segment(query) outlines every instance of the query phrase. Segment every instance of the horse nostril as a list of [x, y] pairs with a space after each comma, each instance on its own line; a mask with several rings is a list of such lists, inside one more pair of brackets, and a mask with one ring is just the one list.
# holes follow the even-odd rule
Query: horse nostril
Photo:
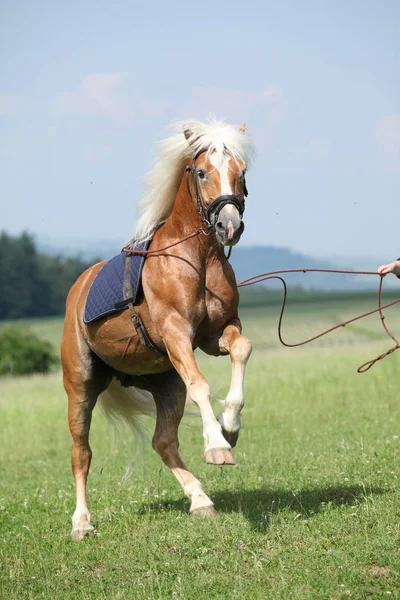
[[224, 228], [224, 227], [223, 223], [219, 221], [218, 223], [217, 221], [216, 227], [221, 230], [225, 229]]

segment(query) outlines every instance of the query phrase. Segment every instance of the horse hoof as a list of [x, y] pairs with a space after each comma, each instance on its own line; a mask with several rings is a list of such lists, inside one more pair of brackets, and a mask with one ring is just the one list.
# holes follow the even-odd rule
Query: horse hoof
[[205, 452], [205, 459], [207, 464], [220, 465], [236, 465], [235, 461], [230, 450], [228, 449], [223, 449], [213, 448]]
[[222, 429], [222, 433], [227, 442], [230, 444], [231, 448], [233, 448], [236, 446], [239, 434], [239, 431], [235, 432], [229, 432]]
[[80, 541], [82, 540], [87, 536], [95, 536], [97, 532], [96, 531], [92, 525], [88, 524], [83, 527], [74, 529], [73, 529], [71, 533], [72, 540], [76, 541]]
[[192, 516], [197, 517], [208, 517], [217, 518], [220, 516], [219, 515], [213, 506], [207, 506], [205, 507], [201, 507], [194, 510], [190, 513]]

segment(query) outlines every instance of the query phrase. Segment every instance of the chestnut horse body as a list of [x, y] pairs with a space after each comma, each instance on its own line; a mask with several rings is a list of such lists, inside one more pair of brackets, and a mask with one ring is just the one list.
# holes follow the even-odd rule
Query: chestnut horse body
[[[132, 247], [156, 228], [142, 272], [143, 299], [135, 307], [157, 349], [144, 345], [132, 323], [131, 310], [122, 310], [85, 326], [83, 319], [86, 298], [91, 284], [104, 263], [95, 265], [82, 274], [68, 294], [62, 349], [64, 384], [69, 400], [68, 419], [73, 440], [72, 468], [76, 483], [77, 503], [73, 518], [72, 537], [77, 540], [94, 531], [86, 501], [86, 484], [91, 458], [89, 433], [92, 411], [98, 398], [106, 412], [123, 417], [134, 425], [136, 415], [156, 412], [156, 426], [152, 445], [176, 477], [191, 502], [190, 513], [202, 515], [215, 515], [213, 504], [200, 483], [185, 466], [178, 452], [178, 427], [183, 414], [187, 395], [199, 406], [202, 419], [206, 462], [212, 464], [235, 464], [230, 450], [236, 443], [240, 426], [240, 412], [244, 404], [243, 391], [244, 371], [251, 352], [250, 342], [242, 335], [238, 311], [239, 297], [234, 273], [224, 254], [224, 245], [233, 246], [242, 234], [245, 185], [244, 175], [252, 150], [243, 127], [238, 129], [219, 122], [208, 124], [192, 122], [183, 124], [179, 134], [164, 143], [160, 162], [153, 172], [153, 192], [146, 198]], [[196, 347], [214, 356], [230, 354], [232, 368], [232, 380], [222, 413], [215, 418], [210, 402], [210, 387], [197, 365], [193, 351]], [[121, 374], [128, 375], [131, 386], [128, 390], [120, 384]], [[159, 177], [169, 169], [164, 182]]]

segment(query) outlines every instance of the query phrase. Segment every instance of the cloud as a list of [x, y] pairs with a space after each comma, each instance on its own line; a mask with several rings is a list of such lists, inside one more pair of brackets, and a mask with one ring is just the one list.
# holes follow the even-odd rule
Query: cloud
[[104, 74], [91, 74], [82, 78], [79, 91], [75, 92], [67, 92], [57, 95], [55, 101], [56, 112], [62, 114], [93, 115], [110, 117], [124, 124], [131, 121], [135, 115], [150, 117], [162, 116], [171, 104], [161, 100], [147, 97], [137, 90], [127, 89], [128, 79], [126, 73], [106, 73]]
[[391, 172], [400, 172], [400, 115], [388, 115], [379, 119], [376, 124], [376, 139], [379, 150], [378, 160], [382, 169]]
[[92, 74], [84, 77], [81, 81], [80, 90], [76, 92], [67, 92], [57, 95], [55, 99], [55, 106], [56, 112], [63, 114], [100, 115], [122, 118], [130, 116], [131, 112], [126, 96], [121, 93], [121, 88], [125, 75], [122, 73], [107, 73], [105, 74]]
[[31, 97], [24, 96], [10, 95], [2, 95], [0, 98], [0, 115], [3, 116], [24, 112], [28, 112], [32, 107], [33, 102]]
[[274, 85], [267, 85], [260, 90], [255, 92], [249, 92], [236, 89], [213, 87], [196, 87], [192, 89], [192, 99], [185, 107], [185, 112], [193, 111], [193, 114], [212, 112], [223, 117], [235, 118], [239, 121], [247, 119], [254, 109], [261, 109], [264, 113], [271, 125], [277, 125], [283, 120], [286, 111], [284, 97], [284, 92], [282, 88]]

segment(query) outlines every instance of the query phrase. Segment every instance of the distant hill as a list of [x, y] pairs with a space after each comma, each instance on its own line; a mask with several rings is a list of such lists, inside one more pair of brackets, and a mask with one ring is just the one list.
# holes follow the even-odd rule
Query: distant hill
[[[350, 258], [335, 258], [334, 262], [326, 259], [317, 259], [301, 253], [294, 252], [287, 248], [268, 246], [238, 246], [233, 249], [230, 261], [236, 273], [237, 282], [256, 274], [270, 271], [302, 268], [309, 269], [313, 268], [351, 270], [375, 271], [379, 262], [373, 265], [369, 265], [352, 262]], [[289, 286], [301, 286], [306, 289], [333, 290], [361, 290], [376, 289], [379, 278], [366, 275], [333, 274], [329, 273], [294, 273], [283, 275]], [[399, 287], [399, 282], [393, 277], [388, 277], [385, 281], [385, 288]], [[282, 285], [278, 282], [271, 281], [264, 284], [269, 286]]]
[[99, 239], [97, 240], [68, 237], [64, 238], [59, 238], [47, 236], [36, 236], [35, 240], [39, 251], [52, 256], [60, 255], [74, 258], [78, 256], [83, 260], [92, 260], [96, 258], [103, 260], [108, 259], [117, 254], [121, 249], [126, 240], [108, 239]]
[[[259, 273], [281, 269], [311, 268], [334, 269], [375, 270], [377, 265], [366, 267], [365, 263], [361, 268], [358, 264], [352, 264], [351, 258], [342, 258], [335, 257], [332, 261], [325, 259], [317, 259], [301, 253], [294, 252], [287, 248], [268, 246], [243, 246], [239, 244], [232, 251], [231, 262], [238, 281]], [[66, 238], [36, 237], [38, 249], [46, 254], [78, 257], [88, 262], [96, 257], [100, 259], [108, 259], [120, 252], [125, 240], [110, 239], [88, 240], [76, 238]], [[332, 274], [297, 273], [284, 276], [290, 286], [301, 286], [307, 289], [334, 290], [359, 290], [376, 288], [377, 279], [369, 276], [355, 276], [343, 274]], [[384, 287], [393, 287], [398, 286], [398, 281], [394, 278], [388, 277]], [[276, 282], [270, 282], [264, 285], [275, 287], [280, 284]]]

